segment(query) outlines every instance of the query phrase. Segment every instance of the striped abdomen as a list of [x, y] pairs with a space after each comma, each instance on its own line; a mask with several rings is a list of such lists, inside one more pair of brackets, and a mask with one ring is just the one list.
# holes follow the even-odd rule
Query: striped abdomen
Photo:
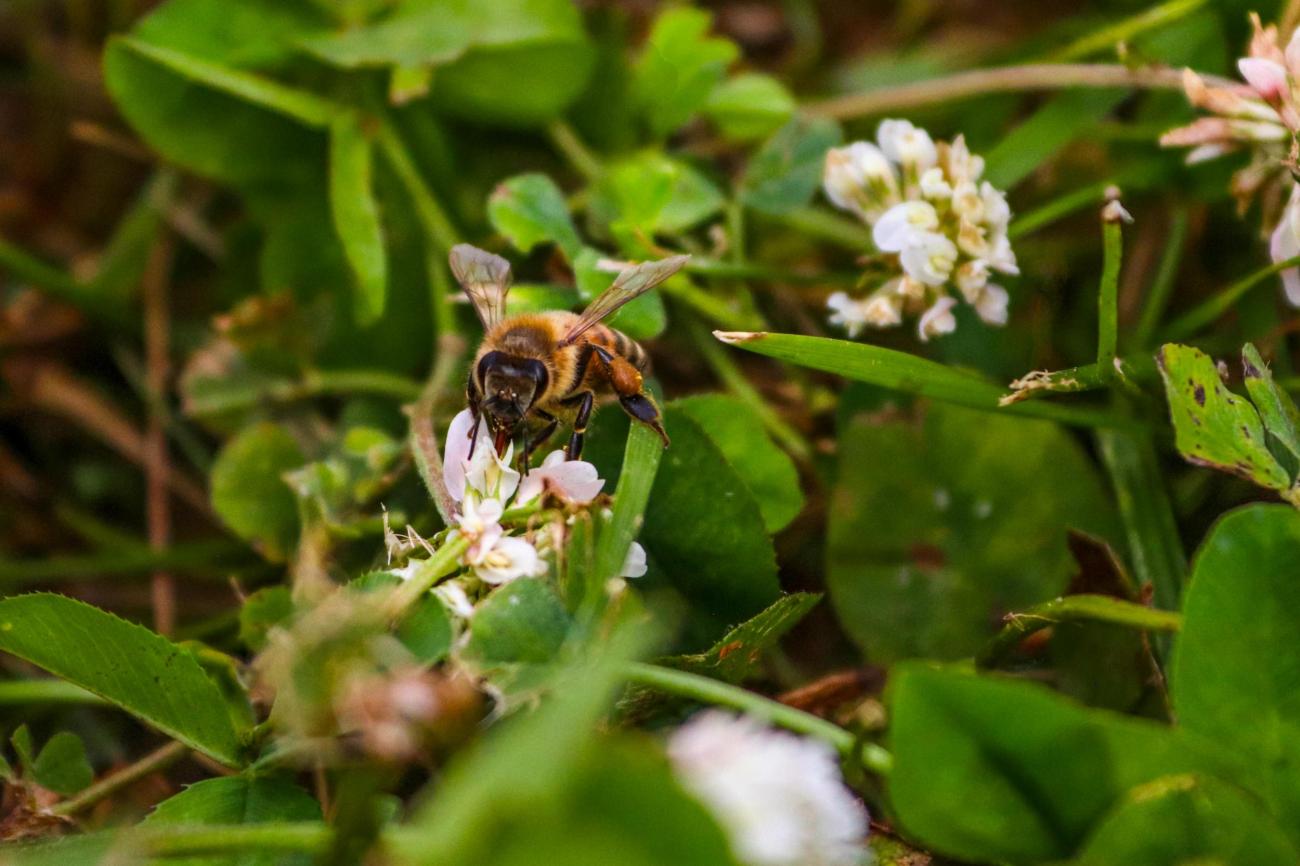
[[648, 375], [650, 367], [650, 359], [648, 354], [636, 341], [619, 331], [604, 325], [597, 325], [591, 329], [586, 336], [589, 341], [601, 346], [614, 354], [625, 358], [643, 374]]

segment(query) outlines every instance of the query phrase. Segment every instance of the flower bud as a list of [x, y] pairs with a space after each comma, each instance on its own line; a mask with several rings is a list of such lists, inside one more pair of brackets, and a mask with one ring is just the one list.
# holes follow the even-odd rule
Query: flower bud
[[867, 142], [855, 142], [845, 147], [830, 149], [826, 154], [823, 177], [823, 187], [828, 198], [837, 206], [854, 212], [869, 221], [895, 202], [898, 196], [898, 180], [894, 168], [879, 148]]
[[921, 317], [918, 323], [918, 335], [923, 342], [927, 341], [932, 337], [944, 335], [953, 332], [956, 327], [956, 320], [951, 311], [957, 302], [954, 298], [945, 295], [939, 298]]
[[939, 220], [935, 208], [927, 202], [909, 201], [893, 206], [880, 217], [873, 227], [872, 236], [877, 248], [883, 252], [900, 252], [918, 235], [930, 232], [939, 226]]
[[888, 119], [882, 121], [878, 127], [876, 137], [881, 149], [889, 159], [903, 166], [915, 170], [918, 174], [935, 165], [937, 158], [937, 149], [929, 134], [923, 129], [915, 127], [910, 121], [897, 119]]
[[926, 232], [913, 237], [900, 254], [900, 260], [906, 273], [916, 280], [930, 286], [939, 286], [946, 282], [955, 266], [958, 255], [957, 247], [944, 235], [931, 232]]

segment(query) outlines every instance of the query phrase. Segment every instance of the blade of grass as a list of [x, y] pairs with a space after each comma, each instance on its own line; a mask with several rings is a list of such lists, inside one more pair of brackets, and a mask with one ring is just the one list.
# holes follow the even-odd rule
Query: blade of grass
[[1096, 433], [1100, 453], [1112, 482], [1128, 542], [1131, 563], [1138, 582], [1153, 586], [1155, 605], [1165, 610], [1178, 610], [1187, 565], [1175, 518], [1149, 434], [1131, 430], [1103, 430]]
[[1168, 0], [1163, 3], [1099, 29], [1082, 37], [1044, 58], [1046, 62], [1063, 63], [1082, 59], [1090, 55], [1105, 51], [1112, 51], [1120, 43], [1129, 41], [1142, 34], [1174, 22], [1191, 14], [1205, 5], [1206, 0]]
[[1156, 275], [1143, 307], [1140, 319], [1131, 339], [1131, 343], [1134, 348], [1149, 346], [1167, 306], [1177, 277], [1188, 233], [1189, 221], [1187, 208], [1180, 207], [1174, 210], [1171, 220], [1168, 237]]
[[1159, 343], [1175, 342], [1189, 338], [1230, 310], [1250, 291], [1269, 277], [1289, 268], [1300, 265], [1300, 255], [1292, 258], [1260, 268], [1228, 286], [1178, 318], [1163, 330]]
[[604, 526], [597, 541], [594, 563], [594, 582], [600, 584], [620, 573], [630, 547], [640, 529], [644, 512], [664, 449], [657, 434], [643, 424], [633, 424], [629, 431], [623, 465], [616, 490], [612, 517]]
[[713, 334], [722, 341], [756, 353], [875, 385], [979, 409], [1049, 419], [1082, 426], [1128, 426], [1140, 423], [1105, 409], [1069, 406], [1046, 402], [1028, 401], [1001, 407], [999, 403], [1005, 392], [1002, 388], [974, 374], [913, 355], [877, 346], [827, 338], [775, 333], [719, 332]]
[[1093, 205], [1103, 200], [1107, 189], [1111, 186], [1113, 182], [1106, 181], [1089, 185], [1065, 194], [1013, 220], [1008, 227], [1008, 237], [1014, 239], [1031, 233], [1088, 206]]
[[106, 705], [107, 701], [91, 692], [67, 681], [50, 678], [0, 681], [0, 706], [21, 706], [35, 704], [77, 704]]

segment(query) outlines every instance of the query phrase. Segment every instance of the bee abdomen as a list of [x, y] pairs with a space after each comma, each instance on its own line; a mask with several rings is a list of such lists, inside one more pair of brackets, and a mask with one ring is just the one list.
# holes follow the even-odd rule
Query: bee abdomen
[[639, 343], [621, 332], [614, 329], [609, 329], [613, 349], [620, 355], [625, 358], [635, 366], [639, 372], [648, 373], [650, 360], [648, 354]]

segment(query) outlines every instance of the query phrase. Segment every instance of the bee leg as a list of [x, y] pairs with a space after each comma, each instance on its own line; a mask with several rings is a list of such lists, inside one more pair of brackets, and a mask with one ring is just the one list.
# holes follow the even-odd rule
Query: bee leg
[[648, 396], [639, 393], [633, 395], [623, 396], [619, 398], [621, 406], [632, 418], [645, 424], [655, 431], [660, 437], [665, 448], [669, 447], [670, 441], [662, 424], [658, 408]]
[[594, 403], [594, 394], [590, 390], [569, 399], [578, 404], [578, 408], [574, 423], [573, 431], [565, 451], [568, 460], [579, 460], [582, 450], [585, 432]]
[[532, 455], [537, 446], [546, 442], [554, 433], [558, 426], [558, 419], [543, 410], [535, 409], [534, 413], [546, 423], [533, 438], [525, 436], [523, 452], [524, 473], [526, 473], [531, 462]]

